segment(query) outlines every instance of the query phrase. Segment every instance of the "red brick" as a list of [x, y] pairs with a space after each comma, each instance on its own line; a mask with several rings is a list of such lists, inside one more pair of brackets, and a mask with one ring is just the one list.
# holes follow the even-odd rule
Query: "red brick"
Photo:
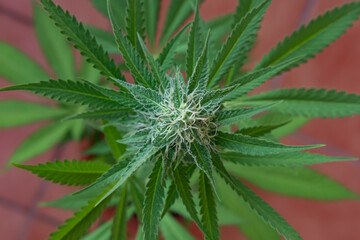
[[0, 216], [2, 216], [1, 222], [0, 223], [0, 227], [1, 239], [8, 240], [12, 240], [13, 238], [14, 240], [17, 235], [18, 230], [21, 228], [21, 225], [24, 221], [24, 215], [20, 212], [15, 211], [11, 209], [5, 208], [4, 206], [0, 205]]
[[31, 240], [48, 239], [50, 234], [51, 233], [56, 231], [58, 227], [50, 225], [44, 222], [37, 220], [31, 222], [31, 227], [26, 239]]

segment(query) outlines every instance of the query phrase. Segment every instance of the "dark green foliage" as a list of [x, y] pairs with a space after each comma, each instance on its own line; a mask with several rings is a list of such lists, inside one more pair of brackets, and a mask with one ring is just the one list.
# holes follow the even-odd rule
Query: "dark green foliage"
[[287, 239], [302, 239], [294, 229], [273, 209], [257, 195], [248, 187], [240, 181], [235, 178], [228, 173], [227, 172], [222, 164], [218, 158], [213, 158], [216, 169], [221, 177], [225, 180], [227, 184], [231, 186], [235, 192], [244, 199], [257, 214], [266, 222], [275, 229], [282, 235]]
[[220, 79], [231, 67], [237, 60], [238, 55], [242, 52], [248, 50], [247, 43], [253, 39], [253, 35], [258, 31], [262, 16], [271, 1], [269, 0], [265, 0], [262, 4], [252, 10], [243, 18], [237, 23], [231, 33], [226, 42], [223, 46], [219, 51], [217, 56], [211, 68], [208, 86], [213, 87]]
[[195, 0], [184, 1], [182, 0], [172, 0], [168, 11], [161, 39], [161, 45], [167, 41], [171, 36], [173, 34], [192, 12], [192, 9], [194, 2], [195, 4]]
[[127, 210], [127, 186], [125, 183], [121, 192], [121, 195], [120, 200], [118, 204], [116, 212], [112, 226], [111, 236], [110, 239], [113, 240], [126, 240], [127, 236], [127, 218], [126, 214]]
[[160, 6], [162, 1], [161, 0], [157, 0], [151, 1], [145, 0], [145, 6], [146, 12], [145, 10], [146, 18], [146, 29], [149, 41], [151, 46], [155, 45], [154, 44], [157, 31], [157, 23], [159, 19]]
[[232, 124], [237, 122], [243, 119], [247, 119], [257, 114], [273, 107], [276, 103], [275, 104], [271, 104], [253, 108], [245, 108], [238, 110], [226, 110], [217, 112], [216, 117], [217, 117], [217, 121], [221, 124]]
[[[307, 26], [303, 26], [298, 30], [294, 32], [291, 36], [287, 37], [266, 55], [265, 55], [260, 63], [256, 66], [257, 70], [259, 68], [270, 66], [304, 54], [309, 58], [320, 52], [344, 33], [358, 17], [360, 13], [360, 2], [353, 2], [348, 4], [344, 4], [341, 8], [337, 7], [331, 11], [326, 12], [324, 15], [320, 15], [317, 19], [312, 20]], [[289, 66], [287, 70], [300, 64], [307, 61], [303, 58], [302, 60]]]
[[144, 38], [145, 31], [144, 4], [144, 0], [127, 0], [128, 5], [126, 11], [127, 15], [126, 16], [126, 27], [127, 37], [133, 46], [136, 48], [138, 47], [137, 40], [137, 34], [140, 34], [141, 37]]
[[[0, 41], [0, 53], [1, 51], [0, 60], [1, 67], [0, 70], [0, 75], [6, 79], [10, 83], [20, 84], [36, 82], [47, 80], [49, 77], [47, 73], [35, 62], [30, 59], [30, 58], [20, 51], [10, 45]], [[18, 71], [17, 65], [22, 67], [22, 71]]]
[[237, 152], [227, 152], [219, 154], [223, 160], [229, 161], [243, 165], [252, 166], [270, 166], [291, 167], [309, 165], [326, 162], [339, 161], [346, 161], [353, 160], [352, 158], [332, 157], [327, 156], [318, 154], [313, 154], [305, 152], [297, 152], [281, 153], [262, 156], [256, 156], [248, 155]]
[[183, 177], [183, 174], [186, 172], [184, 168], [180, 165], [174, 170], [173, 175], [173, 180], [175, 184], [177, 190], [183, 203], [185, 206], [191, 217], [199, 227], [200, 229], [204, 229], [198, 217], [198, 215], [193, 198], [192, 193], [191, 195], [191, 190], [188, 178], [187, 177]]
[[163, 168], [162, 161], [160, 158], [155, 165], [151, 174], [149, 178], [149, 181], [146, 186], [145, 198], [143, 212], [143, 220], [142, 218], [143, 226], [144, 238], [151, 240], [156, 240], [158, 236], [158, 230], [160, 223], [161, 216], [161, 212], [164, 202], [165, 191], [165, 186], [163, 176]]
[[192, 70], [192, 74], [189, 74], [188, 90], [190, 94], [194, 91], [204, 91], [206, 88], [208, 80], [209, 74], [209, 61], [208, 56], [209, 38], [209, 34], [208, 32], [203, 49], [200, 55], [197, 60], [196, 64], [193, 68]]
[[193, 72], [195, 65], [196, 62], [201, 53], [202, 41], [202, 37], [200, 25], [201, 23], [199, 9], [199, 1], [197, 0], [196, 3], [196, 7], [194, 19], [189, 34], [187, 46], [188, 46], [187, 50], [186, 59], [186, 72], [187, 76], [190, 76]]
[[360, 96], [353, 94], [348, 94], [344, 91], [340, 92], [333, 90], [328, 91], [324, 89], [306, 89], [303, 88], [299, 89], [281, 89], [267, 92], [262, 94], [249, 97], [246, 97], [243, 102], [248, 105], [268, 104], [280, 101], [281, 102], [269, 111], [274, 111], [289, 114], [287, 115], [301, 116], [314, 118], [319, 117], [329, 117], [333, 118], [338, 117], [351, 116], [354, 114], [360, 114]]
[[102, 201], [101, 204], [97, 204], [98, 200], [104, 198], [104, 195], [108, 193], [108, 189], [105, 190], [98, 195], [85, 206], [80, 210], [74, 214], [74, 217], [68, 219], [64, 225], [60, 226], [58, 230], [50, 235], [50, 240], [71, 239], [77, 239], [83, 236], [91, 225], [106, 207], [108, 202], [111, 200], [110, 196], [105, 197], [105, 201]]
[[74, 47], [80, 50], [81, 54], [87, 57], [88, 61], [95, 65], [93, 66], [100, 70], [102, 74], [110, 78], [113, 77], [120, 79], [125, 79], [114, 62], [97, 42], [95, 38], [90, 34], [90, 32], [83, 27], [82, 23], [77, 22], [76, 18], [72, 16], [67, 12], [64, 12], [60, 7], [55, 5], [51, 0], [42, 0], [41, 2], [46, 10], [54, 21], [57, 26], [61, 29], [61, 32], [67, 36], [68, 40], [74, 44]]
[[101, 92], [101, 88], [94, 85], [89, 82], [84, 81], [80, 81], [76, 82], [74, 81], [54, 80], [50, 80], [46, 82], [33, 83], [22, 85], [18, 85], [1, 89], [1, 91], [18, 90], [25, 90], [32, 91], [36, 93], [62, 102], [79, 104], [84, 105], [91, 107], [97, 108], [102, 107], [102, 108], [115, 107], [113, 108], [119, 107], [119, 104], [105, 95]]
[[88, 185], [92, 183], [104, 173], [109, 169], [109, 165], [105, 164], [101, 162], [89, 161], [90, 162], [73, 160], [71, 161], [66, 160], [62, 162], [62, 161], [57, 160], [54, 162], [47, 162], [46, 164], [30, 165], [23, 165], [12, 163], [17, 167], [30, 171], [38, 176], [51, 181], [54, 183], [58, 183], [69, 186], [74, 185]]
[[320, 147], [323, 145], [296, 146], [290, 146], [284, 145], [259, 138], [255, 138], [250, 136], [239, 134], [235, 134], [229, 133], [219, 132], [217, 136], [215, 137], [218, 145], [226, 149], [250, 155], [259, 156], [263, 156], [269, 154], [273, 154], [285, 152], [298, 151]]
[[187, 29], [189, 25], [187, 25], [181, 29], [173, 38], [169, 40], [165, 47], [163, 49], [157, 60], [161, 68], [161, 69], [165, 71], [169, 69], [173, 63], [173, 59], [175, 54], [177, 53], [177, 49], [180, 43], [181, 36], [182, 36]]
[[201, 220], [203, 225], [207, 232], [211, 236], [208, 238], [213, 239], [219, 239], [219, 230], [216, 207], [215, 196], [213, 189], [209, 180], [205, 173], [201, 172], [203, 173], [200, 173], [199, 188], [200, 208], [201, 208], [200, 213], [202, 216]]

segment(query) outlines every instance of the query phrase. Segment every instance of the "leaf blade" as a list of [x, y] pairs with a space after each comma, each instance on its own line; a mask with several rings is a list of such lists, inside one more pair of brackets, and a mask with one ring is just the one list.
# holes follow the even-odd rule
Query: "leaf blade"
[[302, 239], [299, 235], [280, 215], [249, 188], [240, 181], [236, 179], [232, 176], [228, 174], [221, 162], [220, 159], [214, 159], [213, 157], [214, 163], [215, 168], [216, 167], [217, 171], [220, 175], [226, 182], [227, 184], [231, 186], [233, 190], [247, 202], [250, 206], [263, 220], [265, 222], [278, 231], [282, 235], [287, 239], [296, 240], [300, 240]]
[[173, 171], [173, 176], [175, 185], [178, 192], [185, 206], [191, 217], [200, 228], [200, 229], [204, 229], [198, 217], [196, 207], [195, 209], [195, 204], [193, 200], [189, 183], [188, 179], [183, 177], [185, 171], [183, 167], [180, 165]]
[[[12, 46], [4, 42], [0, 42], [0, 52], [2, 53], [0, 56], [0, 64], [1, 66], [0, 71], [0, 75], [4, 77], [8, 81], [12, 83], [19, 84], [29, 83], [43, 81], [49, 79], [48, 74], [35, 62], [30, 58], [20, 51]], [[22, 71], [18, 70], [17, 66], [21, 66]]]
[[195, 240], [195, 238], [191, 236], [191, 234], [175, 219], [169, 214], [166, 214], [163, 219], [160, 226], [163, 234], [166, 239], [179, 240]]
[[[135, 43], [130, 41], [130, 37], [133, 38], [133, 36], [129, 36], [125, 37], [118, 26], [116, 24], [113, 13], [109, 4], [109, 13], [110, 19], [117, 44], [120, 51], [125, 61], [125, 63], [129, 69], [136, 83], [154, 89], [155, 87], [155, 80], [152, 74], [148, 70], [142, 59], [138, 54], [136, 49], [137, 39], [136, 31], [135, 34]], [[135, 4], [135, 0], [131, 0], [130, 2]], [[141, 46], [138, 46], [140, 50], [141, 50]], [[111, 2], [108, 0], [109, 3]]]
[[143, 225], [144, 239], [156, 240], [158, 235], [158, 229], [160, 224], [161, 216], [161, 210], [164, 204], [165, 190], [164, 182], [163, 177], [163, 172], [162, 159], [158, 159], [149, 178], [149, 182], [147, 183], [144, 202], [143, 215], [143, 220], [142, 218]]
[[293, 152], [274, 154], [262, 156], [253, 156], [244, 154], [237, 152], [225, 152], [219, 154], [223, 160], [247, 166], [267, 166], [272, 167], [270, 166], [279, 167], [297, 167], [306, 165], [310, 165], [320, 163], [340, 161], [347, 161], [354, 160], [353, 158], [339, 157], [334, 157], [317, 154], [314, 154], [306, 152]]
[[79, 49], [82, 54], [87, 57], [88, 61], [92, 63], [104, 76], [111, 77], [119, 79], [125, 79], [118, 68], [115, 64], [113, 60], [109, 58], [108, 53], [104, 51], [102, 47], [98, 44], [95, 38], [84, 28], [82, 24], [77, 21], [75, 17], [71, 16], [68, 12], [64, 12], [61, 7], [56, 5], [50, 0], [41, 0], [45, 10], [49, 13], [50, 17], [54, 20], [55, 24], [61, 29], [62, 33], [66, 35], [69, 41], [73, 42], [75, 48]]
[[213, 188], [208, 178], [204, 172], [200, 173], [199, 187], [200, 209], [200, 213], [202, 216], [202, 223], [204, 227], [210, 235], [210, 239], [219, 239], [219, 228], [217, 214], [215, 198], [213, 190]]
[[273, 103], [271, 104], [265, 105], [253, 108], [244, 108], [237, 110], [226, 110], [220, 111], [216, 113], [217, 120], [219, 124], [223, 124], [225, 125], [235, 123], [239, 121], [240, 120], [252, 117], [252, 116], [269, 109], [278, 103]]
[[[57, 100], [68, 103], [74, 103], [88, 106], [97, 108], [100, 107], [118, 107], [119, 104], [102, 93], [106, 90], [109, 92], [115, 92], [114, 90], [106, 89], [102, 90], [102, 88], [90, 83], [85, 81], [77, 82], [73, 81], [55, 80], [50, 80], [48, 81], [44, 81], [37, 83], [33, 83], [8, 87], [0, 89], [0, 91], [25, 90], [31, 91], [48, 97]], [[115, 94], [121, 96], [120, 92]]]
[[126, 233], [127, 228], [126, 203], [127, 203], [126, 198], [127, 200], [127, 184], [124, 184], [121, 194], [120, 200], [118, 204], [112, 226], [110, 240], [126, 240], [127, 236], [127, 231]]
[[257, 32], [264, 13], [266, 9], [269, 5], [271, 1], [269, 0], [265, 0], [263, 3], [255, 8], [248, 14], [235, 26], [223, 47], [220, 49], [214, 62], [210, 69], [210, 75], [208, 83], [208, 88], [214, 87], [219, 80], [231, 67], [233, 63], [235, 63], [237, 57], [245, 47], [251, 38], [252, 40], [252, 35]]
[[54, 24], [45, 13], [38, 5], [34, 4], [33, 7], [35, 28], [40, 45], [48, 61], [49, 62], [59, 78], [66, 79], [75, 79], [74, 59], [72, 51], [65, 38], [63, 37]]
[[192, 6], [193, 2], [191, 1], [176, 0], [172, 0], [169, 7], [166, 18], [165, 23], [160, 41], [160, 45], [163, 45], [180, 26], [186, 19], [188, 17], [189, 17], [192, 11]]
[[147, 34], [150, 44], [152, 47], [154, 46], [157, 28], [157, 24], [159, 19], [160, 8], [162, 0], [156, 0], [154, 1], [145, 1], [145, 6], [146, 12], [145, 10], [146, 18], [146, 28]]
[[240, 134], [235, 134], [220, 132], [218, 134], [215, 138], [216, 144], [221, 147], [234, 151], [240, 152], [244, 154], [252, 155], [257, 156], [263, 156], [267, 154], [272, 154], [284, 152], [289, 152], [298, 151], [320, 147], [323, 145], [294, 146], [290, 146], [268, 141], [260, 138], [256, 138]]
[[209, 38], [210, 32], [208, 32], [204, 45], [203, 49], [198, 59], [197, 60], [192, 73], [189, 79], [188, 86], [188, 92], [191, 93], [195, 91], [204, 91], [206, 88], [209, 75], [209, 63], [208, 56]]
[[188, 78], [193, 72], [195, 65], [196, 62], [201, 53], [200, 50], [203, 45], [202, 42], [202, 37], [199, 24], [200, 24], [199, 3], [200, 5], [199, 0], [196, 1], [195, 15], [191, 25], [191, 29], [188, 38], [186, 57], [186, 73]]
[[142, 38], [144, 39], [145, 27], [145, 21], [144, 14], [145, 16], [144, 7], [144, 0], [128, 0], [127, 2], [128, 4], [126, 10], [127, 16], [126, 14], [125, 20], [126, 18], [126, 23], [127, 37], [133, 46], [137, 49], [138, 49], [137, 42], [137, 34], [139, 33]]
[[91, 161], [79, 161], [75, 160], [69, 161], [70, 160], [61, 161], [57, 160], [54, 162], [48, 162], [44, 164], [32, 165], [24, 165], [13, 163], [12, 164], [17, 167], [31, 172], [38, 175], [38, 177], [41, 177], [54, 183], [58, 183], [62, 185], [75, 186], [84, 185], [88, 185], [94, 182], [99, 177], [109, 169], [109, 165], [101, 162]]
[[98, 200], [104, 197], [108, 192], [111, 186], [100, 193], [84, 207], [79, 211], [74, 214], [74, 217], [68, 219], [65, 224], [59, 227], [57, 231], [50, 234], [50, 240], [71, 239], [77, 239], [83, 236], [91, 225], [101, 213], [103, 209], [107, 206], [108, 201], [111, 199], [108, 195], [105, 202], [103, 200], [101, 204], [97, 205]]
[[18, 101], [19, 100], [6, 100], [0, 102], [0, 113], [2, 116], [0, 119], [0, 128], [5, 128], [18, 126], [27, 124], [48, 119], [54, 119], [59, 118], [64, 116], [68, 113], [66, 109], [52, 107], [45, 105], [35, 103]]
[[58, 122], [48, 125], [40, 129], [31, 135], [23, 142], [20, 145], [10, 159], [9, 162], [16, 163], [21, 163], [30, 159], [44, 152], [56, 144], [60, 142], [68, 131], [70, 127], [69, 123], [56, 123]]
[[360, 196], [347, 188], [340, 183], [315, 170], [309, 169], [310, 168], [298, 167], [293, 169], [274, 167], [248, 167], [244, 166], [240, 167], [233, 164], [225, 164], [236, 175], [263, 189], [284, 195], [313, 199], [324, 201], [331, 201], [345, 199], [359, 199]]
[[[256, 69], [268, 66], [285, 61], [290, 58], [305, 54], [310, 54], [306, 57], [311, 58], [316, 54], [320, 52], [332, 42], [342, 35], [345, 31], [358, 17], [360, 13], [360, 2], [353, 2], [348, 4], [344, 4], [341, 8], [334, 8], [333, 10], [329, 11], [310, 22], [307, 26], [303, 26], [298, 30], [294, 32], [291, 36], [287, 37], [268, 53], [255, 68]], [[293, 64], [287, 70], [300, 64], [306, 62], [306, 58]]]
[[340, 92], [333, 90], [328, 91], [324, 89], [313, 89], [315, 88], [307, 89], [303, 88], [297, 89], [287, 89], [285, 88], [271, 91], [249, 97], [244, 97], [244, 103], [251, 105], [267, 102], [266, 103], [274, 102], [275, 98], [278, 102], [281, 98], [281, 102], [269, 111], [284, 113], [290, 115], [314, 118], [319, 117], [329, 117], [333, 118], [338, 117], [351, 116], [354, 114], [360, 114], [360, 96], [355, 94], [348, 94], [344, 91]]

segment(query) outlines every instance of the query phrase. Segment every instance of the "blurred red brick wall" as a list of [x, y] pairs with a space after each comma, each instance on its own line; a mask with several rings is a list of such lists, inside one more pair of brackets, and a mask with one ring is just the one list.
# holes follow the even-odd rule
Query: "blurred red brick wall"
[[[66, 188], [53, 185], [45, 187], [45, 193], [41, 199], [37, 197], [40, 190], [44, 188], [44, 184], [33, 176], [20, 170], [13, 169], [5, 174], [0, 174], [0, 216], [7, 216], [0, 219], [0, 231], [1, 239], [28, 239], [32, 240], [45, 239], [49, 233], [56, 229], [56, 225], [72, 214], [60, 210], [35, 208], [36, 202], [53, 199], [68, 191]], [[360, 203], [353, 201], [346, 201], [326, 203], [283, 197], [261, 191], [257, 192], [288, 220], [305, 240], [317, 240], [360, 239], [360, 233], [358, 229], [360, 220]], [[281, 87], [313, 87], [344, 90], [355, 93], [360, 94], [360, 20], [343, 37], [308, 63], [285, 74], [281, 83]], [[265, 17], [257, 44], [251, 56], [252, 63], [259, 61], [262, 55], [297, 27], [300, 21], [312, 18], [328, 9], [349, 1], [343, 0], [274, 0]], [[298, 133], [285, 140], [290, 143], [326, 143], [329, 147], [324, 149], [322, 153], [360, 157], [360, 117], [337, 119], [314, 119]], [[10, 43], [18, 48], [35, 60], [48, 71], [49, 68], [42, 54], [33, 29], [31, 25], [32, 13], [31, 6], [33, 1], [25, 0], [0, 1], [0, 40]], [[356, 192], [360, 193], [360, 184], [359, 163], [331, 163], [315, 167], [338, 180]], [[5, 163], [20, 142], [42, 124], [32, 124], [31, 126], [21, 127], [13, 129], [0, 130], [0, 138], [1, 166]], [[109, 29], [109, 22], [95, 10], [87, 0], [72, 1], [68, 0], [55, 1], [77, 16], [79, 20], [104, 28]], [[234, 11], [238, 0], [208, 0], [200, 7], [203, 18], [208, 19]], [[1, 93], [0, 99], [19, 98], [25, 100], [40, 102], [48, 101], [26, 93]], [[227, 227], [222, 230], [222, 239], [245, 239], [238, 231], [231, 227]], [[66, 148], [64, 159], [79, 156], [79, 143], [74, 143]], [[9, 11], [19, 15], [26, 20], [30, 21], [26, 24], [9, 16]], [[164, 0], [160, 19], [164, 20], [169, 0]], [[50, 152], [33, 160], [36, 161], [45, 161], [52, 157]], [[0, 78], [0, 88], [9, 84]], [[263, 89], [272, 85], [268, 83]]]

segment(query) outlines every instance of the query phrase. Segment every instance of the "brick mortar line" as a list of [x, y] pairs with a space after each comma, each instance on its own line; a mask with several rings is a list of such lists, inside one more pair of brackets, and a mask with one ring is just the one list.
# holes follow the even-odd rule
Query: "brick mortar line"
[[[29, 210], [30, 207], [25, 206], [18, 203], [14, 201], [3, 196], [0, 196], [0, 207], [3, 207], [9, 210], [17, 212], [23, 215], [27, 215], [26, 214]], [[51, 225], [56, 227], [59, 224], [61, 224], [62, 220], [58, 219], [46, 214], [42, 213], [38, 213], [37, 218], [37, 220]]]
[[0, 13], [3, 14], [9, 18], [13, 20], [29, 27], [31, 27], [33, 26], [33, 22], [31, 18], [24, 16], [15, 11], [5, 7], [1, 5], [0, 6]]

